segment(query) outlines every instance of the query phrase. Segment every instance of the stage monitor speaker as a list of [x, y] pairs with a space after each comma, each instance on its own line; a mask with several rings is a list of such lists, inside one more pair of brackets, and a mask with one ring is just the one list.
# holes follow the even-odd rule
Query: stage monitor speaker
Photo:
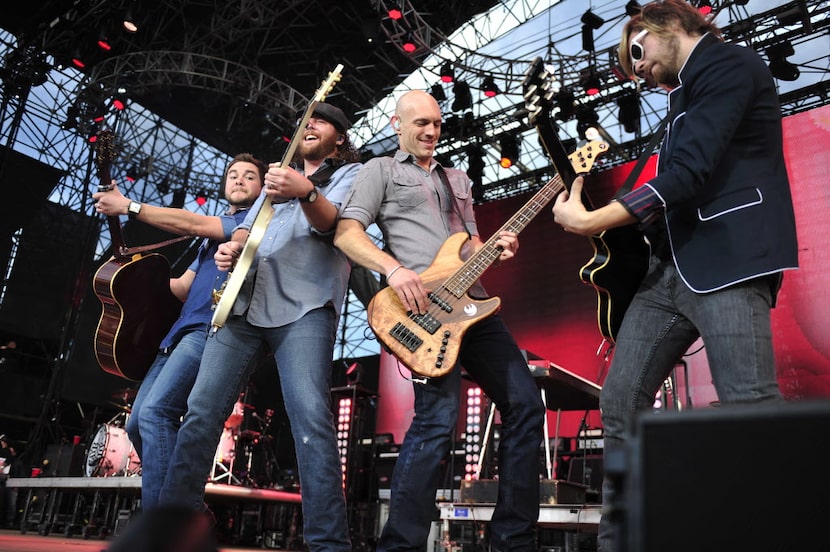
[[830, 434], [830, 401], [805, 401], [779, 404], [730, 406], [677, 413], [646, 414], [638, 418], [634, 426], [629, 472], [623, 480], [624, 536], [628, 552], [734, 551], [739, 550], [770, 551], [818, 550], [826, 540], [826, 496], [830, 486], [830, 478], [824, 446]]

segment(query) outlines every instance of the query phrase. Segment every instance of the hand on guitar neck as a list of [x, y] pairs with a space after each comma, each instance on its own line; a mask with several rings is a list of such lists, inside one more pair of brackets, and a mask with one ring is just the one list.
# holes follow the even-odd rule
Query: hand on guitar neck
[[[409, 312], [422, 315], [426, 314], [432, 303], [429, 295], [432, 291], [424, 286], [421, 276], [414, 271], [399, 265], [389, 270], [387, 276], [387, 283], [394, 290], [405, 309]], [[498, 262], [506, 261], [514, 257], [519, 247], [518, 237], [516, 233], [511, 231], [500, 231], [494, 245], [499, 251]], [[472, 237], [473, 246], [477, 252], [485, 244], [476, 236]]]
[[637, 219], [619, 202], [612, 202], [598, 209], [588, 210], [585, 206], [582, 199], [583, 177], [577, 177], [572, 184], [571, 190], [562, 192], [557, 198], [552, 209], [555, 222], [561, 225], [566, 231], [585, 236], [595, 236], [606, 230], [636, 223]]

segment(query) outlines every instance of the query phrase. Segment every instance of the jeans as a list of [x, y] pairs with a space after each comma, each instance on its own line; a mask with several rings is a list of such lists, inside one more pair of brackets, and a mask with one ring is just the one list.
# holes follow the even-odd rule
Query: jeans
[[275, 357], [286, 410], [294, 438], [302, 496], [304, 537], [311, 551], [350, 551], [345, 499], [330, 396], [332, 361], [337, 315], [331, 307], [314, 309], [295, 322], [278, 328], [262, 328], [251, 325], [242, 316], [231, 317], [225, 326], [208, 338], [198, 375], [187, 403], [188, 407], [160, 497], [161, 504], [199, 509], [203, 503], [205, 483], [209, 475], [224, 424], [252, 371], [270, 347]]
[[[499, 491], [496, 506], [489, 526], [491, 547], [498, 550], [535, 550], [535, 525], [539, 512], [540, 445], [542, 441], [545, 408], [533, 378], [521, 353], [500, 317], [496, 315], [485, 319], [470, 328], [461, 343], [460, 364], [496, 405], [501, 415], [502, 424], [498, 463]], [[443, 459], [447, 456], [458, 415], [461, 380], [460, 365], [443, 377], [430, 379], [426, 384], [415, 383], [415, 415], [405, 437], [392, 476], [389, 516], [377, 546], [377, 551], [415, 550], [425, 545], [431, 523], [436, 513], [436, 493], [440, 479]]]
[[142, 462], [142, 509], [151, 509], [158, 506], [160, 490], [167, 474], [170, 455], [174, 449], [181, 420], [186, 411], [188, 394], [196, 378], [205, 343], [206, 335], [204, 331], [198, 330], [185, 334], [169, 354], [160, 352], [149, 370], [140, 387], [125, 428]]
[[[613, 454], [622, 448], [629, 424], [637, 413], [652, 406], [657, 391], [686, 351], [699, 336], [703, 341], [715, 389], [721, 404], [782, 400], [776, 378], [770, 320], [772, 294], [769, 278], [756, 278], [718, 291], [702, 294], [694, 293], [684, 284], [671, 260], [662, 261], [653, 256], [647, 276], [627, 311], [616, 342], [613, 359], [601, 392], [600, 405], [604, 430], [605, 455]], [[605, 515], [600, 524], [598, 544], [600, 551], [610, 552], [617, 549], [611, 544], [619, 538]], [[603, 486], [603, 502], [609, 504], [616, 500], [613, 480], [605, 479]]]

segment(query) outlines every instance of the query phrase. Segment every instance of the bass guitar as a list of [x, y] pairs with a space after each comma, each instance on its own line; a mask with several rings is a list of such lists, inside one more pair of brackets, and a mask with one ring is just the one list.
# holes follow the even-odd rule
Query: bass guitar
[[[597, 235], [588, 237], [594, 252], [593, 256], [579, 271], [580, 281], [593, 287], [597, 293], [597, 319], [599, 331], [603, 337], [613, 344], [625, 313], [648, 269], [649, 248], [636, 226], [626, 226], [604, 231]], [[529, 123], [535, 127], [545, 150], [568, 188], [575, 177], [566, 158], [565, 151], [557, 135], [555, 123], [549, 119], [554, 97], [551, 75], [545, 68], [541, 58], [536, 58], [528, 71], [523, 84]], [[585, 205], [591, 206], [589, 198], [582, 198]]]
[[[107, 220], [112, 242], [113, 257], [101, 266], [94, 275], [93, 288], [102, 306], [102, 312], [95, 333], [95, 353], [98, 363], [105, 372], [134, 381], [143, 380], [159, 350], [159, 345], [179, 315], [182, 303], [170, 290], [170, 266], [165, 256], [157, 253], [131, 254], [125, 244], [120, 221], [117, 216], [108, 216]], [[100, 133], [96, 142], [96, 162], [101, 191], [109, 189], [111, 180], [110, 169], [115, 156], [114, 135], [109, 130]]]
[[[426, 314], [408, 313], [392, 287], [387, 287], [378, 292], [367, 307], [367, 316], [369, 325], [382, 344], [414, 373], [426, 377], [440, 377], [450, 371], [457, 362], [461, 341], [466, 331], [477, 322], [499, 311], [501, 301], [497, 296], [479, 300], [471, 298], [466, 292], [499, 257], [502, 250], [496, 244], [501, 231], [521, 232], [530, 222], [564, 187], [559, 174], [549, 181], [515, 214], [474, 253], [465, 262], [460, 255], [462, 246], [470, 238], [463, 232], [452, 235], [442, 245], [430, 266], [420, 274], [425, 287], [431, 291], [429, 295], [431, 303]], [[575, 171], [585, 173], [590, 170], [596, 157], [607, 149], [607, 144], [597, 141], [585, 145], [569, 157]]]
[[[212, 331], [216, 331], [225, 324], [230, 314], [235, 301], [253, 263], [256, 252], [274, 212], [271, 202], [263, 201], [249, 232], [244, 246], [233, 268], [229, 273], [221, 288], [213, 291], [214, 311], [211, 322]], [[299, 122], [279, 165], [286, 166], [291, 160], [302, 139], [304, 130], [318, 103], [323, 102], [333, 87], [341, 78], [342, 64], [338, 64], [317, 90]]]

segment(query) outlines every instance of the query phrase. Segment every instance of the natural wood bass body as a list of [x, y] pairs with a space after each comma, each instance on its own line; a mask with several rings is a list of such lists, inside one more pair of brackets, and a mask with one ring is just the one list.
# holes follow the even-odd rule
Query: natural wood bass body
[[[499, 311], [501, 301], [498, 297], [476, 300], [467, 295], [465, 289], [459, 296], [456, 288], [445, 286], [446, 280], [464, 264], [460, 256], [461, 249], [468, 238], [467, 234], [458, 232], [445, 241], [432, 263], [420, 276], [424, 284], [441, 303], [434, 302], [426, 315], [420, 316], [407, 313], [392, 287], [384, 288], [374, 296], [367, 309], [368, 321], [381, 342], [412, 371], [425, 377], [439, 377], [451, 370], [458, 360], [461, 339], [471, 325]], [[431, 333], [430, 329], [438, 325], [437, 329]], [[395, 335], [405, 337], [399, 340]], [[420, 344], [412, 350], [416, 342]], [[406, 338], [408, 332], [412, 337]]]

